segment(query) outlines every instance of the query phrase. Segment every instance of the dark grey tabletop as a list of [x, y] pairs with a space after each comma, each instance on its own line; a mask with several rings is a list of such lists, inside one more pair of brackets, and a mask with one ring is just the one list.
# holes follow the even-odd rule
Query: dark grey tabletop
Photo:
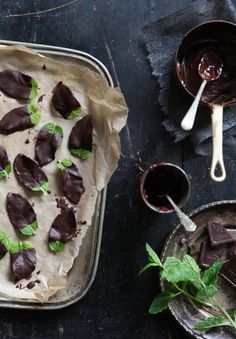
[[172, 162], [183, 167], [190, 176], [192, 187], [192, 195], [186, 207], [187, 212], [207, 202], [225, 199], [234, 199], [236, 195], [236, 183], [234, 179], [236, 171], [236, 161], [226, 160], [227, 178], [224, 183], [215, 183], [210, 180], [209, 173], [210, 159], [194, 155], [191, 146], [187, 143], [174, 145], [161, 125], [163, 117], [157, 104], [158, 84], [152, 76], [143, 45], [141, 27], [149, 23], [189, 4], [192, 0], [76, 0], [72, 1], [68, 0], [2, 0], [0, 4], [0, 39], [14, 40], [55, 45], [82, 50], [90, 53], [105, 63], [116, 81], [121, 87], [130, 110], [128, 124], [121, 133], [122, 147], [122, 156], [117, 170], [109, 184], [100, 261], [96, 278], [92, 287], [84, 299], [78, 303], [66, 309], [53, 312], [35, 312], [0, 309], [0, 338], [51, 338], [108, 339], [114, 338], [135, 339], [167, 338], [184, 339], [189, 337], [172, 318], [167, 312], [159, 316], [149, 316], [147, 310], [152, 299], [158, 291], [158, 276], [152, 270], [139, 278], [136, 273], [146, 260], [145, 242], [149, 242], [154, 248], [160, 251], [168, 234], [177, 222], [175, 215], [157, 215], [146, 207], [141, 200], [136, 172], [129, 169], [140, 158], [149, 165], [159, 159]]

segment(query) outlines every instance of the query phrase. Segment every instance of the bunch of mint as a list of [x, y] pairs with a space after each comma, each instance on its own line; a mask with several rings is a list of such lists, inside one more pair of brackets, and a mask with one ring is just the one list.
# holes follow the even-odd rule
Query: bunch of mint
[[220, 316], [210, 316], [204, 318], [195, 324], [194, 330], [206, 332], [216, 327], [223, 326], [228, 326], [236, 330], [236, 309], [230, 315], [225, 308], [218, 301], [215, 296], [218, 290], [217, 287], [217, 283], [218, 277], [222, 264], [217, 261], [203, 272], [193, 258], [186, 253], [181, 261], [175, 257], [167, 257], [165, 261], [161, 262], [160, 258], [150, 246], [146, 243], [146, 248], [148, 255], [149, 262], [140, 270], [140, 274], [142, 273], [151, 267], [159, 267], [161, 280], [168, 282], [172, 288], [169, 292], [166, 290], [157, 295], [150, 306], [149, 313], [152, 314], [156, 314], [160, 313], [167, 308], [169, 303], [174, 299], [180, 295], [193, 302], [197, 303], [210, 309], [213, 308], [219, 310]]

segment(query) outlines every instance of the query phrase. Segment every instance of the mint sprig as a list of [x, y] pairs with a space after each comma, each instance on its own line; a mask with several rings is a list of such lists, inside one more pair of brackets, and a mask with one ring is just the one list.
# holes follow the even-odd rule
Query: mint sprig
[[49, 241], [49, 246], [52, 252], [60, 252], [64, 250], [65, 244], [59, 241], [51, 241], [50, 243]]
[[79, 108], [74, 108], [72, 111], [67, 114], [66, 119], [71, 120], [77, 117], [81, 114], [82, 110], [82, 107], [77, 107]]
[[35, 79], [32, 78], [31, 80], [31, 84], [32, 86], [31, 91], [29, 97], [30, 100], [32, 100], [37, 96], [38, 90], [38, 85]]
[[200, 332], [206, 332], [218, 326], [228, 326], [236, 330], [236, 309], [230, 315], [225, 308], [220, 303], [215, 296], [218, 290], [217, 287], [217, 283], [218, 277], [222, 264], [217, 261], [206, 270], [202, 272], [196, 261], [192, 257], [187, 254], [185, 254], [182, 260], [175, 257], [167, 257], [163, 263], [154, 250], [146, 243], [146, 248], [148, 255], [148, 263], [141, 269], [139, 273], [142, 273], [151, 267], [159, 267], [160, 271], [160, 276], [163, 281], [167, 281], [172, 287], [171, 291], [166, 290], [160, 293], [153, 301], [148, 312], [151, 314], [156, 314], [160, 313], [167, 308], [169, 303], [174, 299], [180, 295], [189, 300], [209, 308], [216, 307], [221, 315], [217, 317], [215, 316], [206, 317], [195, 324], [194, 329]]
[[53, 134], [57, 134], [62, 137], [63, 137], [63, 131], [61, 127], [53, 123], [49, 123], [45, 124], [42, 128], [44, 130], [48, 132]]
[[38, 228], [38, 223], [36, 219], [35, 221], [31, 223], [31, 224], [24, 227], [20, 229], [20, 232], [24, 235], [30, 236], [31, 235], [35, 235]]
[[91, 155], [93, 153], [89, 151], [84, 149], [79, 149], [71, 148], [73, 149], [69, 149], [69, 150], [72, 156], [73, 155], [75, 157], [79, 158], [83, 160], [85, 160], [89, 158]]
[[65, 159], [61, 160], [58, 160], [57, 163], [57, 167], [61, 170], [63, 171], [64, 170], [67, 168], [72, 166], [73, 164], [73, 162], [69, 159]]
[[2, 179], [9, 178], [10, 174], [12, 170], [12, 166], [10, 161], [5, 167], [4, 169], [0, 171], [0, 180]]
[[45, 196], [48, 194], [48, 182], [45, 182], [41, 185], [32, 187], [31, 189], [34, 191], [42, 191]]
[[38, 108], [37, 105], [30, 103], [27, 107], [29, 114], [30, 112], [30, 117], [32, 124], [37, 125], [40, 120], [41, 116]]

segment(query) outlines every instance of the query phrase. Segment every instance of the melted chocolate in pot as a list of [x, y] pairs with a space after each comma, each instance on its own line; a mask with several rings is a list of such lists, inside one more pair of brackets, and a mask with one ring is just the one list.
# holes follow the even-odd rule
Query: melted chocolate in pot
[[236, 31], [236, 27], [232, 26], [227, 26], [223, 23], [217, 23], [214, 25], [207, 24], [200, 26], [190, 33], [183, 41], [178, 55], [177, 70], [180, 80], [185, 88], [195, 96], [201, 84], [202, 80], [201, 76], [199, 75], [198, 68], [203, 55], [207, 53], [217, 55], [222, 60], [223, 66], [222, 72], [219, 78], [216, 80], [208, 82], [203, 93], [201, 101], [205, 103], [215, 103], [224, 105], [229, 104], [236, 100]]

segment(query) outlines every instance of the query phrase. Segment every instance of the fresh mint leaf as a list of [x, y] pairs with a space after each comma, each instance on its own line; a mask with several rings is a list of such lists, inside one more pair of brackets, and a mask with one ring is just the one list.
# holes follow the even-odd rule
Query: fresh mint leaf
[[146, 250], [148, 254], [149, 261], [152, 263], [158, 264], [156, 265], [160, 267], [162, 267], [163, 266], [161, 262], [161, 261], [156, 253], [148, 243], [146, 243]]
[[194, 327], [194, 330], [198, 331], [202, 331], [206, 332], [212, 329], [213, 328], [220, 326], [230, 326], [230, 322], [226, 321], [224, 317], [211, 316], [203, 319], [196, 323]]
[[32, 78], [31, 81], [32, 88], [29, 96], [29, 99], [32, 100], [37, 96], [38, 90], [38, 85], [35, 79]]
[[77, 117], [81, 114], [82, 110], [82, 108], [80, 107], [76, 108], [75, 107], [72, 111], [67, 114], [66, 119], [71, 120]]
[[44, 130], [50, 133], [57, 134], [62, 137], [63, 137], [63, 131], [61, 127], [53, 123], [49, 123], [45, 124], [42, 128]]
[[33, 224], [28, 225], [23, 228], [20, 229], [20, 231], [22, 234], [30, 236], [31, 235], [35, 235], [38, 228], [38, 224], [36, 220], [32, 223]]
[[236, 323], [236, 308], [234, 311], [233, 309], [232, 315]]
[[207, 286], [198, 291], [197, 295], [195, 296], [199, 299], [211, 298], [212, 297], [217, 293], [217, 287], [214, 285], [210, 285], [208, 286]]
[[222, 265], [222, 263], [218, 261], [217, 261], [211, 265], [208, 269], [206, 269], [202, 277], [202, 279], [203, 283], [207, 286], [214, 285], [217, 283], [219, 273], [221, 269]]
[[30, 112], [30, 117], [32, 124], [37, 125], [40, 120], [41, 117], [37, 105], [33, 104], [29, 104], [27, 107], [29, 114]]
[[60, 252], [64, 250], [65, 244], [59, 241], [51, 241], [53, 242], [49, 242], [49, 246], [52, 251], [55, 252]]
[[71, 156], [72, 154], [75, 157], [77, 157], [83, 160], [85, 160], [89, 158], [91, 155], [93, 153], [87, 150], [81, 149], [72, 149], [74, 148], [70, 149]]
[[150, 262], [152, 263], [148, 263], [139, 271], [139, 275], [140, 275], [145, 271], [151, 267], [155, 267], [160, 266], [156, 263], [154, 263]]
[[11, 174], [12, 167], [10, 162], [9, 162], [4, 169], [5, 170], [1, 170], [0, 173], [0, 180], [5, 178], [9, 178], [10, 172]]
[[48, 189], [48, 182], [44, 182], [42, 185], [38, 186], [36, 186], [32, 187], [32, 190], [35, 191], [42, 191], [45, 196], [47, 195]]
[[58, 160], [57, 163], [57, 167], [61, 170], [65, 170], [67, 168], [72, 166], [73, 162], [71, 160], [67, 159], [62, 159], [64, 160]]
[[198, 274], [199, 274], [199, 278], [200, 276], [200, 268], [196, 262], [194, 258], [187, 254], [185, 254], [183, 258], [183, 263], [188, 267]]
[[149, 314], [156, 314], [160, 313], [168, 307], [169, 302], [173, 300], [178, 294], [175, 294], [171, 292], [166, 291], [161, 293], [156, 297], [155, 297], [149, 309]]
[[188, 259], [186, 264], [186, 262], [182, 262], [178, 259], [174, 257], [167, 257], [163, 267], [163, 271], [161, 273], [161, 277], [162, 279], [172, 283], [185, 282], [191, 282], [198, 289], [202, 288], [200, 279], [199, 274], [199, 273], [195, 271], [189, 263]]

